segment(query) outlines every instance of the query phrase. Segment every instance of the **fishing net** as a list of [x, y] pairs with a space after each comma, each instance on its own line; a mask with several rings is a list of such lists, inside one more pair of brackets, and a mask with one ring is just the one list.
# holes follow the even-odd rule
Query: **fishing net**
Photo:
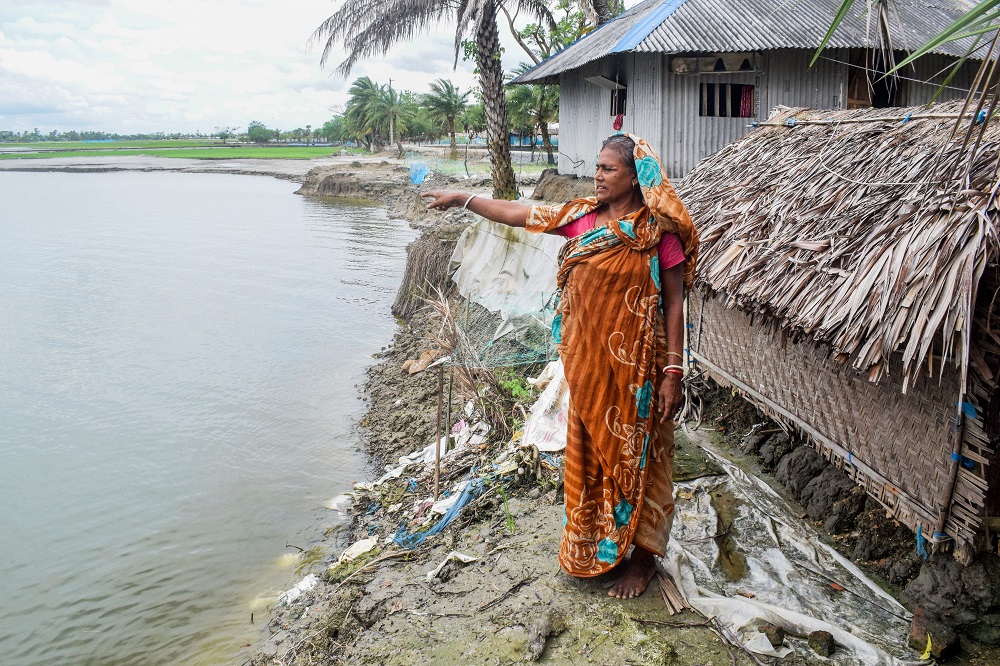
[[452, 351], [451, 364], [474, 368], [508, 367], [547, 362], [558, 357], [557, 346], [551, 332], [555, 303], [554, 295], [558, 253], [564, 242], [561, 237], [530, 233], [481, 219], [467, 228], [458, 241], [450, 263], [452, 278], [464, 300], [455, 317], [461, 343]]

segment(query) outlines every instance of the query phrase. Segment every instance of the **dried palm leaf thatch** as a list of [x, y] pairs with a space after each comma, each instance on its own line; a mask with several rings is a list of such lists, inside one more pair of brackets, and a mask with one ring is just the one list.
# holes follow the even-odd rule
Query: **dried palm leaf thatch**
[[725, 297], [727, 305], [772, 317], [793, 334], [831, 345], [833, 357], [878, 381], [890, 371], [889, 359], [900, 350], [903, 367], [891, 369], [904, 378], [903, 390], [916, 379], [925, 360], [940, 374], [949, 362], [959, 368], [965, 394], [977, 284], [987, 265], [995, 261], [998, 255], [996, 166], [1000, 156], [1000, 122], [990, 122], [969, 178], [953, 179], [949, 168], [962, 142], [949, 139], [962, 102], [925, 107], [831, 111], [779, 108], [761, 128], [702, 161], [677, 189], [697, 224], [702, 241], [698, 275], [699, 284]]

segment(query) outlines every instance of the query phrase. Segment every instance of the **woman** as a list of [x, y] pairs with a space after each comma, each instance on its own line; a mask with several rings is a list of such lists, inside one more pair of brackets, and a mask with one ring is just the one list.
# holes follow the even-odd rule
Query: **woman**
[[560, 253], [557, 283], [562, 295], [553, 326], [570, 391], [565, 468], [565, 527], [559, 554], [560, 564], [568, 574], [583, 578], [603, 574], [624, 561], [631, 545], [635, 546], [609, 596], [627, 599], [642, 594], [655, 573], [655, 556], [663, 556], [673, 517], [672, 467], [674, 450], [672, 421], [682, 401], [683, 293], [693, 278], [698, 239], [690, 217], [664, 175], [658, 158], [642, 139], [618, 133], [604, 142], [595, 167], [595, 197], [575, 200], [560, 206], [526, 206], [510, 201], [492, 200], [459, 192], [431, 191], [421, 195], [432, 199], [427, 208], [442, 210], [461, 206], [491, 220], [530, 231], [560, 234], [570, 238]]

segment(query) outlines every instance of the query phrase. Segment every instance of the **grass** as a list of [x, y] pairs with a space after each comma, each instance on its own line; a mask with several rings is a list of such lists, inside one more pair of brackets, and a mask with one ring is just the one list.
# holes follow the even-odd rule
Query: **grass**
[[0, 159], [43, 159], [61, 157], [113, 157], [139, 155], [173, 158], [202, 159], [309, 159], [326, 156], [340, 152], [341, 148], [331, 147], [283, 146], [243, 146], [223, 147], [219, 143], [213, 147], [147, 148], [143, 147], [127, 148], [48, 149], [44, 152], [32, 153], [14, 153], [0, 154]]

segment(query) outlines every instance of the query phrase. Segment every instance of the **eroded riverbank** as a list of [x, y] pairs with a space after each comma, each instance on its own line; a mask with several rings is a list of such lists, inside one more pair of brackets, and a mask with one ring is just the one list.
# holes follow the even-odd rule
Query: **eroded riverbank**
[[[348, 529], [331, 516], [327, 538], [308, 549], [313, 566], [303, 559], [303, 573], [318, 573], [316, 586], [274, 611], [262, 640], [239, 658], [256, 663], [511, 663], [537, 656], [542, 663], [626, 663], [717, 664], [730, 662], [727, 645], [696, 614], [668, 615], [655, 587], [637, 601], [607, 600], [601, 581], [579, 585], [559, 573], [556, 558], [562, 515], [557, 469], [546, 469], [541, 482], [481, 494], [444, 533], [405, 553], [384, 542], [400, 526], [406, 506], [430, 493], [426, 469], [407, 472], [418, 484], [391, 483], [380, 495], [361, 495]], [[911, 536], [860, 497], [793, 442], [782, 439], [764, 419], [733, 398], [718, 405], [704, 445], [728, 446], [726, 454], [751, 472], [771, 479], [786, 458], [781, 484], [773, 483], [803, 523], [830, 523], [831, 543], [858, 561], [898, 596], [903, 586], [922, 580], [914, 589], [922, 603], [948, 597], [968, 597], [971, 602], [958, 610], [990, 619], [990, 596], [998, 585], [994, 570], [984, 564], [973, 570], [956, 570], [946, 560], [929, 567], [916, 558]], [[400, 367], [432, 350], [438, 323], [430, 311], [410, 307], [392, 344], [378, 355], [363, 384], [369, 407], [363, 420], [374, 479], [382, 473], [381, 465], [426, 446], [433, 437], [437, 392], [436, 376], [431, 372], [408, 375]], [[414, 227], [430, 230], [420, 247], [446, 249], [470, 218], [458, 211], [443, 215], [426, 213], [404, 165], [381, 159], [345, 159], [328, 164], [289, 165], [213, 164], [190, 165], [198, 171], [270, 175], [304, 183], [301, 194], [373, 200], [385, 205], [393, 217], [407, 218]], [[740, 505], [707, 481], [704, 490], [683, 487], [677, 504], [705, 502], [718, 510], [705, 537], [724, 546], [706, 562], [722, 556], [731, 564], [727, 575], [744, 581], [746, 575], [740, 547]], [[323, 577], [345, 546], [376, 535], [382, 538], [378, 551], [336, 577]], [[460, 182], [440, 176], [429, 183], [488, 193], [488, 181]], [[998, 659], [971, 644], [959, 663], [990, 665]], [[114, 158], [116, 164], [80, 165], [78, 170], [147, 170]], [[430, 580], [426, 576], [453, 551], [478, 559], [470, 563], [452, 561]], [[423, 285], [428, 262], [416, 262], [405, 278], [410, 285]], [[692, 454], [692, 467], [709, 469], [697, 445], [681, 441], [681, 451]], [[554, 201], [566, 197], [571, 186], [546, 183], [544, 189]], [[802, 494], [811, 481], [822, 477], [825, 491]], [[749, 656], [736, 652], [737, 663], [755, 663]], [[478, 451], [485, 463], [497, 451]], [[457, 465], [453, 482], [466, 472]], [[346, 579], [367, 561], [371, 566]], [[791, 655], [781, 663], [805, 659]], [[716, 468], [709, 480], [721, 478]], [[431, 282], [445, 284], [437, 274]]]
[[[670, 616], [655, 584], [641, 599], [623, 602], [606, 598], [605, 581], [576, 582], [560, 573], [556, 562], [562, 514], [557, 468], [546, 471], [537, 483], [488, 490], [473, 501], [445, 531], [408, 551], [389, 543], [401, 522], [407, 525], [406, 508], [430, 492], [427, 467], [408, 469], [403, 481], [387, 483], [383, 490], [358, 492], [351, 529], [325, 544], [330, 565], [347, 545], [368, 539], [379, 544], [351, 565], [335, 567], [333, 576], [319, 569], [315, 586], [294, 604], [277, 609], [270, 636], [250, 659], [251, 663], [466, 663], [668, 663], [672, 664], [759, 663], [769, 658], [743, 653], [695, 612]], [[717, 509], [711, 532], [717, 532], [719, 548], [706, 556], [737, 582], [737, 593], [753, 598], [753, 576], [740, 550], [740, 525], [751, 508], [713, 481], [723, 476], [700, 447], [723, 447], [749, 471], [767, 476], [797, 447], [770, 437], [744, 438], [766, 420], [739, 400], [720, 400], [711, 415], [716, 420], [693, 441], [679, 435], [679, 450], [693, 478], [709, 479], [679, 490], [678, 505], [706, 500]], [[361, 424], [367, 429], [369, 453], [378, 465], [371, 478], [381, 475], [381, 465], [425, 447], [433, 438], [438, 391], [434, 373], [406, 374], [402, 364], [434, 351], [435, 317], [425, 309], [404, 321], [391, 346], [381, 353], [364, 386], [370, 406]], [[829, 499], [828, 512], [840, 516], [835, 538], [822, 537], [846, 555], [861, 554], [860, 562], [896, 594], [922, 570], [900, 528], [846, 487], [833, 482], [836, 490], [815, 496]], [[366, 190], [368, 197], [386, 201], [396, 215], [408, 216], [417, 227], [449, 225], [454, 229], [434, 240], [446, 244], [468, 218], [462, 212], [428, 216], [409, 183], [393, 185], [391, 171], [383, 184]], [[340, 174], [334, 169], [316, 173], [302, 193], [357, 197], [357, 174]], [[812, 461], [790, 461], [784, 467], [793, 484], [806, 485], [824, 469]], [[772, 484], [798, 516], [788, 521], [819, 524], [798, 497], [772, 478]], [[899, 658], [919, 658], [905, 647], [906, 622], [901, 608], [890, 642]], [[959, 663], [988, 665], [995, 655], [969, 642]], [[586, 184], [543, 182], [538, 188], [556, 201]], [[782, 663], [812, 663], [821, 660], [793, 635], [798, 651], [783, 658]], [[466, 455], [487, 465], [504, 444], [494, 442]], [[458, 466], [449, 481], [459, 481], [470, 467]], [[431, 575], [451, 555], [453, 559]], [[440, 275], [429, 279], [441, 285]]]

